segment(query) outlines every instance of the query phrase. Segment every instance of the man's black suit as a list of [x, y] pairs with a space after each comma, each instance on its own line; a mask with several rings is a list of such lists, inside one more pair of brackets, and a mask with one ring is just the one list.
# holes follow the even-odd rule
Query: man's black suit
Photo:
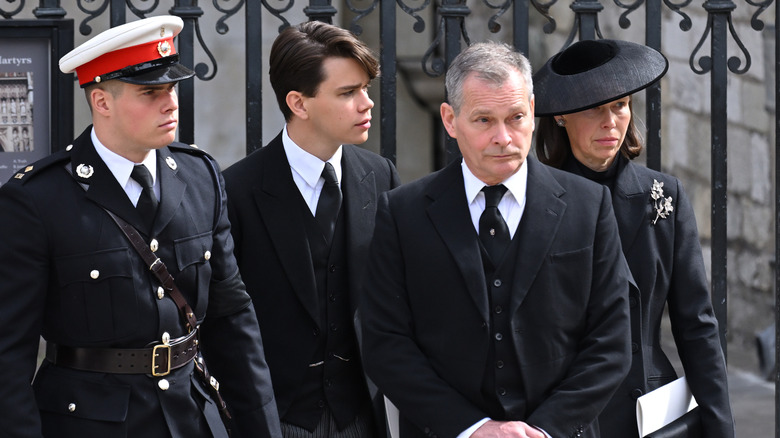
[[[305, 220], [311, 220], [311, 216], [293, 179], [280, 134], [268, 145], [245, 158], [224, 171], [229, 201], [229, 214], [236, 248], [235, 252], [244, 281], [256, 307], [280, 415], [283, 420], [298, 394], [299, 387], [325, 337], [331, 328], [321, 326], [322, 304], [318, 293]], [[343, 145], [341, 186], [343, 194], [341, 217], [345, 220], [347, 288], [340, 296], [349, 300], [350, 324], [357, 308], [359, 289], [363, 279], [368, 249], [374, 225], [378, 194], [399, 185], [399, 178], [391, 161], [352, 145]], [[346, 395], [351, 403], [366, 397], [364, 388], [360, 394]], [[353, 359], [360, 361], [358, 352]]]
[[[162, 377], [82, 371], [44, 361], [31, 388], [40, 336], [61, 346], [96, 348], [145, 348], [168, 332], [172, 339], [186, 334], [177, 306], [167, 293], [159, 294], [157, 280], [104, 208], [109, 210], [142, 231], [144, 223], [125, 192], [93, 147], [89, 127], [72, 145], [22, 170], [0, 189], [0, 302], [0, 373], [5, 376], [0, 392], [0, 435], [14, 437], [138, 437], [227, 437], [213, 402], [193, 372], [193, 362]], [[277, 413], [253, 306], [241, 280], [233, 254], [223, 186], [212, 157], [187, 145], [176, 143], [155, 152], [161, 195], [152, 234], [160, 246], [155, 253], [165, 263], [201, 325], [200, 346], [232, 412], [241, 436], [280, 436]]]
[[[368, 375], [401, 411], [401, 438], [429, 436], [454, 437], [486, 416], [498, 420], [520, 420], [541, 428], [554, 437], [598, 437], [597, 416], [622, 381], [630, 365], [628, 301], [629, 274], [623, 257], [608, 190], [581, 178], [548, 167], [529, 157], [526, 206], [513, 240], [515, 258], [501, 262], [514, 277], [511, 283], [492, 278], [490, 290], [509, 288], [509, 307], [500, 309], [490, 305], [488, 287], [476, 231], [470, 218], [460, 162], [381, 196], [361, 307], [364, 343], [364, 361]], [[494, 409], [501, 390], [487, 394], [483, 378], [503, 366], [504, 362], [488, 362], [495, 340], [507, 344], [519, 365], [525, 411], [507, 419]], [[495, 318], [508, 314], [511, 329], [500, 336], [490, 328]]]

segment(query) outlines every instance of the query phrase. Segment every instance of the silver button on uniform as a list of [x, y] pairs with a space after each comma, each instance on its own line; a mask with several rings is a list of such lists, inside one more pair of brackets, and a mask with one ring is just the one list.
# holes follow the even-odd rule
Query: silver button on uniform
[[164, 297], [164, 288], [160, 286], [157, 289], [157, 294], [158, 300], [162, 300]]
[[150, 249], [152, 252], [156, 252], [159, 248], [159, 243], [156, 239], [152, 239], [150, 243]]
[[166, 379], [162, 379], [158, 381], [158, 387], [163, 391], [165, 391], [169, 389], [170, 385], [169, 381]]
[[76, 404], [74, 403], [69, 403], [68, 407], [68, 411], [72, 413], [73, 412], [75, 412], [76, 408]]
[[210, 260], [211, 256], [211, 252], [207, 250], [204, 254], [204, 258], [206, 261]]
[[90, 277], [93, 279], [98, 279], [100, 274], [98, 270], [92, 270], [90, 273]]

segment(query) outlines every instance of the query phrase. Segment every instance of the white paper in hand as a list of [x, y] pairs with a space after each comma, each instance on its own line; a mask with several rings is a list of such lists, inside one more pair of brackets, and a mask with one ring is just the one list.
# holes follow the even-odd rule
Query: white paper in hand
[[657, 430], [673, 421], [696, 407], [697, 403], [691, 393], [686, 380], [684, 376], [638, 398], [636, 408], [637, 421], [640, 438]]

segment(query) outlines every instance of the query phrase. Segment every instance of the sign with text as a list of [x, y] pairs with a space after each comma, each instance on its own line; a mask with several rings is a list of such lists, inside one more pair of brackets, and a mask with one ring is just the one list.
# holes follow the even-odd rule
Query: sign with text
[[[57, 64], [59, 58], [72, 44], [72, 20], [44, 20], [16, 21], [0, 21], [0, 186], [4, 183], [17, 171], [63, 147], [56, 143], [71, 141], [63, 137], [62, 127], [65, 121], [71, 126], [68, 137], [72, 137], [73, 98], [72, 78], [60, 73]], [[64, 28], [69, 34], [63, 38], [71, 44], [62, 44], [62, 21], [71, 25]]]

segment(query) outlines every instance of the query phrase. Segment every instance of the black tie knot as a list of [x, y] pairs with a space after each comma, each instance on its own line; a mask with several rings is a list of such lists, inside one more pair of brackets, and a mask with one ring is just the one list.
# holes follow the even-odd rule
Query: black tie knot
[[330, 184], [338, 186], [338, 181], [336, 173], [334, 168], [330, 162], [326, 162], [321, 175], [325, 181], [326, 184]]
[[486, 208], [493, 207], [497, 207], [501, 199], [506, 192], [508, 188], [502, 184], [491, 186], [484, 186], [482, 190], [485, 196], [485, 200]]
[[141, 185], [143, 189], [153, 188], [153, 180], [151, 174], [148, 169], [145, 165], [134, 165], [131, 174], [131, 178], [132, 178]]

